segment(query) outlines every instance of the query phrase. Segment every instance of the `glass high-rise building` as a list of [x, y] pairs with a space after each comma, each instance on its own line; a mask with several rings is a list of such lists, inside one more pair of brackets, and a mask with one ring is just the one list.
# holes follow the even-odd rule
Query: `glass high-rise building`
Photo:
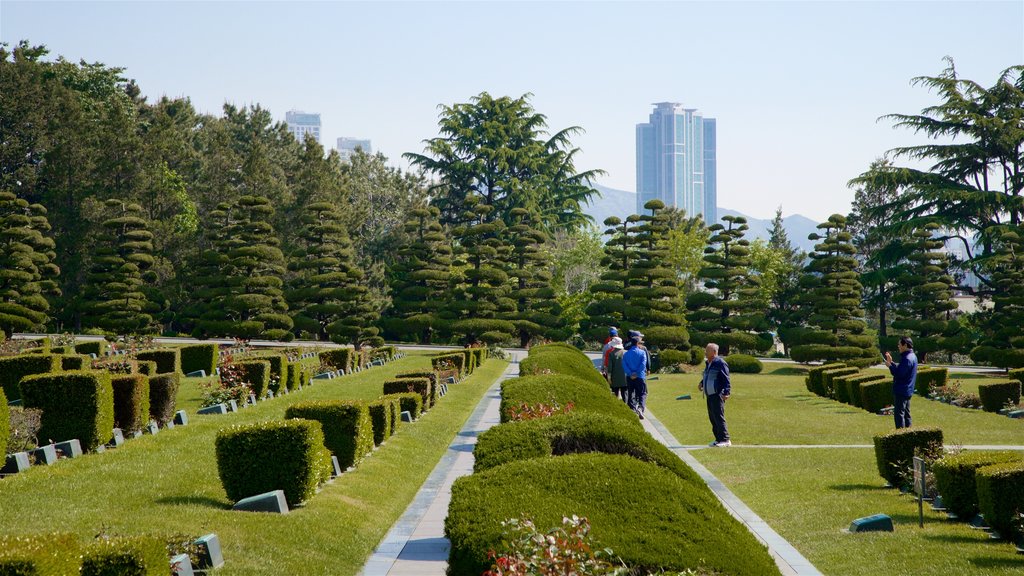
[[349, 137], [338, 137], [336, 150], [337, 149], [340, 155], [343, 160], [350, 160], [357, 149], [361, 149], [364, 153], [373, 154], [371, 140], [367, 139], [361, 139]]
[[321, 126], [320, 113], [310, 113], [294, 110], [286, 113], [286, 122], [288, 129], [299, 143], [304, 142], [305, 134], [309, 133], [313, 135], [318, 143], [322, 142], [320, 136]]
[[668, 206], [684, 209], [688, 215], [702, 215], [707, 223], [714, 223], [717, 219], [716, 121], [712, 118], [705, 118], [694, 109], [684, 107], [678, 103], [656, 103], [647, 123], [638, 124], [636, 128], [637, 148], [637, 213], [643, 213], [643, 204], [652, 199], [660, 199]]

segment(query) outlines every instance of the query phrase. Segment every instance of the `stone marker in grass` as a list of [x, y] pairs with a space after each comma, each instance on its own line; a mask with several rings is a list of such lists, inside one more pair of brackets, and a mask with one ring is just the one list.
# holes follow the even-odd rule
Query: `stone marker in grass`
[[233, 510], [259, 512], [265, 512], [287, 514], [289, 510], [283, 489], [272, 491], [241, 499], [232, 508]]
[[894, 531], [892, 519], [888, 515], [882, 514], [878, 514], [870, 516], [856, 519], [850, 524], [849, 532], [853, 533], [877, 531], [886, 531], [890, 532]]

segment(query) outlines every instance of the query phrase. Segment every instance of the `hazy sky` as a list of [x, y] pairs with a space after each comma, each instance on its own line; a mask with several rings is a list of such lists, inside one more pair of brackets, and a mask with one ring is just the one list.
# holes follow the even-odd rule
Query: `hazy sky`
[[915, 113], [938, 100], [923, 87], [910, 86], [911, 77], [942, 72], [944, 55], [954, 57], [960, 75], [991, 87], [1001, 70], [1024, 61], [1024, 1], [984, 2], [313, 2], [0, 2], [0, 40], [10, 43], [23, 39], [48, 46], [55, 55], [124, 67], [148, 97], [188, 96], [200, 111], [218, 113], [223, 102], [262, 104], [281, 120], [290, 108], [322, 113], [324, 146], [332, 146], [339, 135], [366, 138], [398, 165], [403, 151], [423, 151], [422, 141], [437, 135], [438, 104], [464, 102], [480, 92], [516, 96], [527, 92], [552, 129], [580, 125], [578, 169], [601, 168], [609, 173], [601, 184], [635, 191], [635, 124], [646, 121], [653, 102], [677, 101], [718, 119], [719, 205], [766, 218], [778, 207], [817, 219], [848, 210], [852, 193], [845, 184], [891, 147], [921, 142], [923, 138], [875, 119], [891, 112]]

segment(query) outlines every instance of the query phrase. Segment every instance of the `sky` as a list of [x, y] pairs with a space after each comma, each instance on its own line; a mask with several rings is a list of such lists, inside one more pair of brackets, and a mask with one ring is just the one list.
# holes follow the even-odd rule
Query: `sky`
[[924, 138], [877, 118], [888, 113], [917, 113], [939, 98], [911, 78], [942, 73], [949, 55], [961, 76], [991, 87], [1005, 68], [1024, 63], [1024, 0], [954, 2], [731, 2], [386, 2], [61, 2], [0, 0], [0, 42], [46, 44], [52, 55], [122, 67], [149, 98], [186, 96], [202, 112], [218, 114], [224, 102], [261, 105], [281, 120], [292, 109], [321, 113], [323, 145], [331, 148], [339, 136], [366, 138], [396, 166], [407, 167], [400, 155], [424, 150], [423, 140], [437, 136], [438, 106], [466, 102], [481, 92], [517, 97], [530, 92], [534, 109], [546, 116], [551, 131], [579, 125], [577, 169], [605, 169], [601, 185], [635, 191], [635, 125], [646, 121], [656, 101], [680, 102], [718, 120], [718, 204], [760, 218], [770, 218], [777, 207], [822, 221], [831, 213], [847, 213], [854, 193], [846, 184], [892, 147], [925, 143]]

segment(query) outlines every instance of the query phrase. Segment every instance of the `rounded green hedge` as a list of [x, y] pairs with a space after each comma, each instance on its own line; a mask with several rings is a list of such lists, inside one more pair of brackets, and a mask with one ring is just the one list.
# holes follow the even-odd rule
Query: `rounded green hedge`
[[537, 375], [549, 373], [562, 374], [574, 376], [583, 380], [607, 387], [607, 382], [587, 356], [573, 347], [566, 345], [548, 344], [534, 347], [527, 358], [520, 362], [520, 375]]
[[969, 451], [947, 456], [935, 462], [932, 467], [938, 491], [941, 495], [944, 506], [961, 520], [968, 521], [978, 512], [978, 500], [975, 475], [978, 468], [1001, 463], [1023, 461], [1024, 457], [1021, 453], [1012, 451]]
[[21, 575], [26, 574], [53, 575], [80, 574], [80, 545], [76, 535], [65, 533], [55, 533], [40, 535], [0, 535], [0, 574]]
[[588, 381], [568, 375], [560, 374], [548, 374], [537, 376], [526, 376], [505, 381], [502, 385], [502, 397], [500, 411], [502, 423], [509, 421], [512, 408], [517, 407], [523, 403], [534, 405], [542, 403], [549, 404], [555, 402], [564, 408], [571, 402], [574, 406], [573, 411], [588, 411], [601, 413], [628, 421], [639, 427], [639, 421], [634, 413], [623, 402], [612, 395], [607, 384], [596, 385]]
[[338, 459], [343, 470], [354, 465], [372, 451], [374, 445], [372, 425], [369, 412], [365, 404], [357, 401], [310, 401], [292, 405], [285, 410], [285, 419], [299, 419], [314, 420], [320, 423], [323, 431], [325, 445]]
[[513, 462], [456, 480], [444, 530], [451, 543], [449, 574], [479, 574], [491, 567], [487, 551], [501, 551], [503, 538], [501, 523], [511, 518], [530, 517], [542, 532], [561, 525], [562, 517], [575, 515], [588, 518], [597, 545], [611, 548], [630, 568], [641, 573], [695, 569], [703, 573], [730, 574], [779, 574], [768, 552], [743, 525], [733, 518], [707, 490], [700, 490], [667, 469], [623, 455], [581, 454], [552, 458], [540, 458]]
[[763, 363], [753, 356], [745, 354], [731, 354], [723, 358], [729, 367], [731, 373], [744, 374], [757, 374], [762, 372], [763, 368]]
[[81, 576], [136, 575], [168, 573], [169, 555], [165, 543], [153, 537], [122, 537], [96, 540], [86, 548], [82, 556]]
[[703, 488], [703, 480], [675, 454], [640, 427], [623, 426], [620, 419], [597, 413], [572, 412], [545, 418], [506, 423], [489, 429], [479, 437], [474, 452], [475, 461], [474, 471], [478, 472], [514, 461], [532, 458], [594, 452], [613, 454], [625, 454], [644, 461], [651, 462], [670, 470], [680, 477]]

